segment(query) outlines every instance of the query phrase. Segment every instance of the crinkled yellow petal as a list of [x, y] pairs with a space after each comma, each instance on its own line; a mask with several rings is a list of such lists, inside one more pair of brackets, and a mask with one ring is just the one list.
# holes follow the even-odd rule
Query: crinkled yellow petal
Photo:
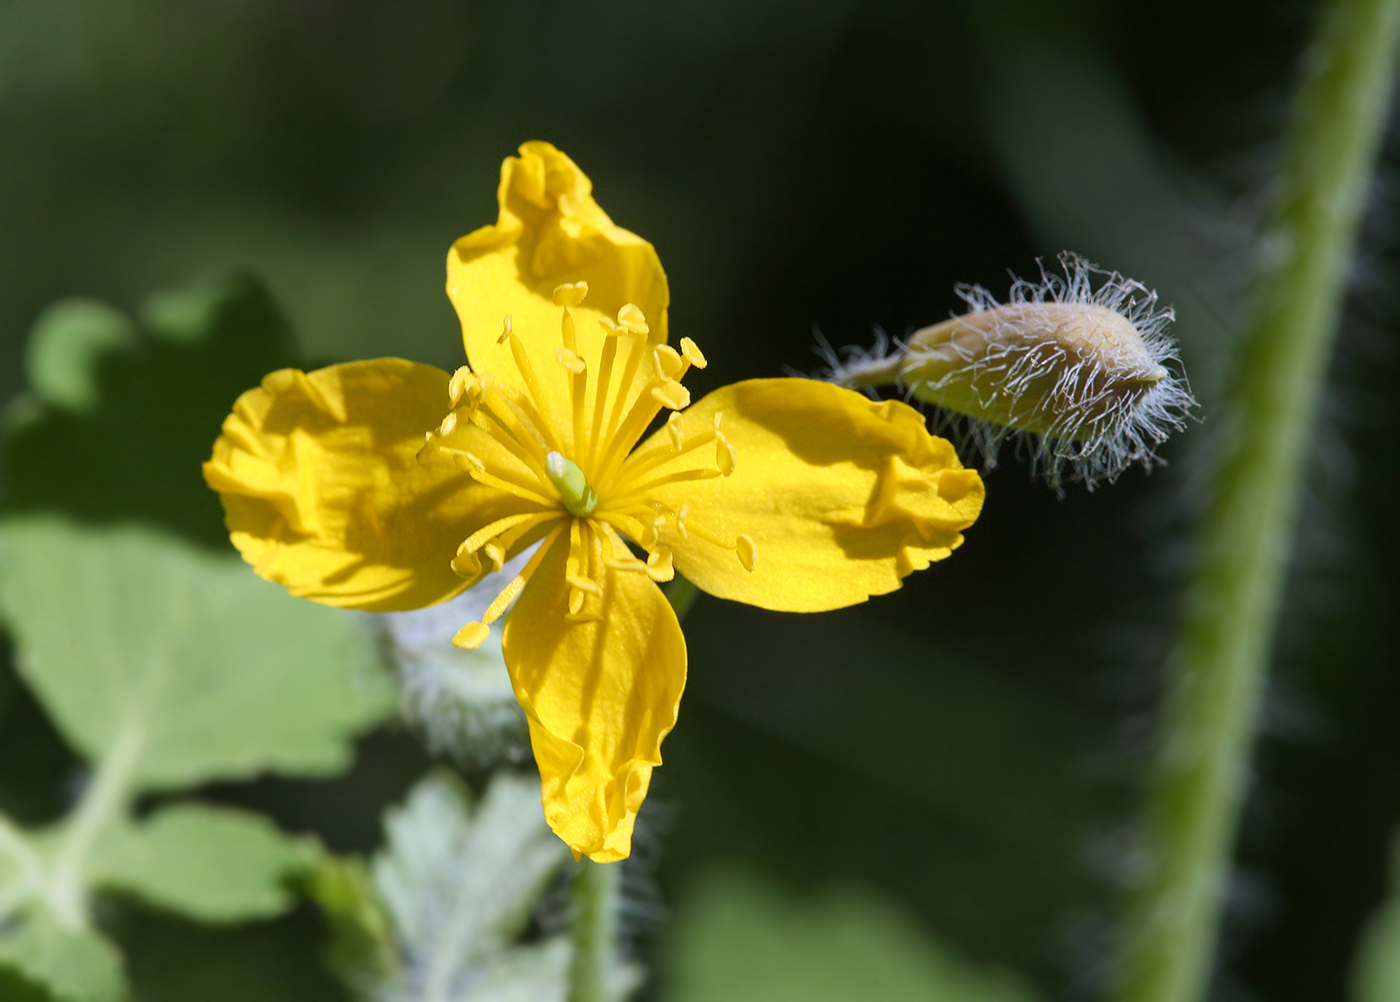
[[[950, 443], [927, 432], [922, 416], [897, 401], [874, 402], [853, 391], [806, 379], [761, 379], [731, 385], [712, 393], [680, 415], [681, 434], [688, 437], [711, 430], [716, 412], [723, 412], [722, 431], [737, 459], [732, 476], [658, 486], [650, 495], [678, 510], [685, 506], [689, 535], [674, 540], [674, 568], [710, 594], [770, 609], [809, 612], [844, 607], [899, 588], [903, 577], [949, 555], [980, 512], [985, 490], [976, 471], [963, 469]], [[638, 454], [671, 447], [672, 438], [664, 429], [644, 445]], [[694, 463], [683, 458], [659, 468], [660, 476]], [[733, 545], [748, 558], [749, 543], [751, 539], [752, 571], [746, 569]], [[705, 541], [708, 535], [726, 546]]]
[[[545, 142], [528, 142], [502, 165], [498, 221], [460, 238], [450, 250], [447, 263], [447, 291], [461, 322], [467, 356], [474, 370], [523, 389], [523, 381], [510, 347], [497, 344], [505, 316], [510, 314], [515, 335], [521, 339], [561, 432], [569, 434], [569, 397], [565, 371], [555, 358], [561, 345], [561, 311], [552, 298], [559, 284], [587, 281], [587, 299], [572, 308], [579, 356], [595, 364], [604, 338], [598, 318], [615, 320], [621, 307], [632, 303], [644, 313], [652, 346], [666, 340], [669, 290], [658, 256], [650, 243], [613, 223], [591, 196], [591, 182], [567, 156]], [[628, 401], [656, 371], [650, 350], [643, 350]], [[587, 406], [591, 415], [598, 373], [589, 372]], [[626, 360], [619, 358], [612, 379], [617, 386]]]
[[527, 714], [533, 751], [541, 774], [544, 811], [551, 828], [578, 854], [586, 854], [596, 862], [611, 862], [628, 857], [635, 818], [648, 789], [652, 769], [661, 762], [660, 743], [674, 725], [686, 675], [686, 647], [676, 616], [658, 587], [643, 572], [608, 570], [603, 581], [599, 619], [591, 622], [568, 622], [569, 588], [565, 577], [569, 546], [561, 539], [544, 559], [511, 613], [504, 634], [504, 652], [517, 698]]
[[[203, 470], [207, 483], [221, 495], [233, 543], [261, 576], [286, 586], [291, 593], [331, 605], [379, 611], [419, 608], [451, 597], [470, 584], [449, 567], [460, 541], [486, 522], [523, 507], [519, 499], [480, 487], [446, 457], [418, 459], [426, 431], [435, 428], [448, 411], [448, 375], [435, 367], [387, 358], [334, 366], [307, 373], [292, 369], [277, 370], [238, 399]], [[482, 435], [482, 449], [497, 449]]]

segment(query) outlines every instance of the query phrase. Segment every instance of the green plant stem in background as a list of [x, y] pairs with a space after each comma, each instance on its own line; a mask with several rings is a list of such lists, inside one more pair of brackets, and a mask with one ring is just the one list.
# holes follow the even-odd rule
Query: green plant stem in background
[[678, 621], [683, 622], [699, 594], [699, 588], [686, 578], [677, 575], [665, 590], [666, 598], [672, 606]]
[[[617, 925], [621, 863], [599, 864], [583, 859], [570, 885], [573, 904], [572, 939], [574, 951], [570, 972], [569, 1002], [616, 1002], [614, 995], [618, 968], [617, 947]], [[678, 574], [664, 592], [679, 621], [683, 621], [699, 594], [698, 587]]]
[[571, 890], [574, 911], [571, 928], [573, 948], [568, 1002], [618, 1002], [613, 996], [614, 973], [618, 963], [616, 955], [621, 863], [596, 863], [584, 858], [572, 879]]
[[1344, 293], [1345, 280], [1390, 95], [1400, 0], [1336, 0], [1325, 9], [1294, 111], [1276, 205], [1262, 243], [1258, 307], [1245, 338], [1236, 379], [1221, 420], [1222, 452], [1198, 538], [1197, 561], [1170, 675], [1148, 820], [1150, 871], [1129, 920], [1117, 994], [1118, 1002], [1197, 1002], [1207, 989], [1258, 712], [1296, 519], [1300, 482]]

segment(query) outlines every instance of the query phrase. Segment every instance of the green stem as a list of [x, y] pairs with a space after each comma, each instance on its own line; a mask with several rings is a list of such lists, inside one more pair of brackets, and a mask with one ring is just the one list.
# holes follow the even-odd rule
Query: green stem
[[1244, 341], [1237, 377], [1222, 416], [1222, 455], [1197, 541], [1197, 560], [1170, 674], [1148, 817], [1148, 858], [1153, 864], [1128, 920], [1117, 1002], [1198, 1002], [1206, 992], [1258, 712], [1296, 519], [1299, 486], [1343, 298], [1346, 276], [1391, 89], [1400, 0], [1335, 0], [1325, 10], [1297, 102], [1282, 171], [1279, 198], [1263, 241], [1257, 309]]
[[616, 952], [618, 904], [622, 863], [596, 863], [584, 858], [572, 879], [571, 892], [574, 908], [571, 930], [573, 949], [568, 1002], [614, 1002], [613, 977], [618, 965]]
[[696, 585], [684, 577], [677, 575], [666, 589], [665, 594], [675, 613], [678, 620], [683, 622], [698, 596], [700, 592]]

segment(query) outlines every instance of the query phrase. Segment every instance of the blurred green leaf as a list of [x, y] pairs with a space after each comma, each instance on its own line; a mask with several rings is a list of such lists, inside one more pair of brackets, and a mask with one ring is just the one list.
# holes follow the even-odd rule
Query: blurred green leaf
[[1028, 1002], [1034, 997], [1006, 974], [976, 970], [949, 954], [892, 901], [857, 886], [836, 886], [809, 900], [790, 899], [754, 875], [720, 867], [708, 872], [682, 906], [669, 939], [671, 1002], [944, 1002]]
[[57, 408], [72, 411], [86, 411], [95, 406], [100, 398], [99, 376], [102, 363], [109, 356], [136, 349], [138, 336], [135, 324], [121, 312], [102, 302], [84, 299], [69, 299], [56, 304], [41, 315], [30, 336], [26, 360], [26, 371], [30, 385], [40, 400]]
[[517, 942], [546, 885], [568, 856], [564, 845], [546, 826], [540, 812], [537, 780], [504, 773], [497, 775], [478, 804], [449, 773], [439, 772], [418, 783], [404, 805], [386, 818], [387, 847], [372, 863], [373, 883], [392, 920], [408, 992], [403, 998], [457, 1002], [563, 1002], [570, 954], [568, 939], [557, 935], [528, 945]]
[[250, 813], [194, 805], [174, 805], [139, 823], [117, 826], [94, 849], [89, 871], [93, 885], [125, 891], [150, 903], [206, 922], [230, 921], [272, 916], [283, 912], [291, 902], [289, 879], [305, 866], [308, 851], [277, 831], [268, 821]]
[[1364, 933], [1353, 970], [1351, 995], [1355, 1002], [1400, 1002], [1400, 832], [1393, 841], [1391, 871], [1391, 894], [1389, 899], [1371, 919]]
[[26, 361], [33, 396], [14, 401], [4, 415], [1, 460], [4, 472], [2, 507], [6, 512], [56, 510], [86, 521], [138, 520], [155, 523], [212, 546], [227, 547], [218, 499], [204, 484], [199, 469], [235, 399], [270, 371], [291, 364], [290, 335], [286, 322], [259, 282], [236, 275], [154, 295], [144, 304], [139, 327], [113, 308], [88, 300], [63, 301], [46, 311], [32, 333]]
[[365, 986], [399, 982], [402, 974], [390, 918], [373, 885], [369, 870], [363, 860], [353, 857], [338, 857], [324, 852], [319, 854], [305, 880], [304, 892], [319, 908], [330, 927], [331, 939], [324, 958], [330, 971], [349, 986]]
[[120, 956], [99, 934], [83, 927], [65, 928], [42, 908], [34, 907], [21, 916], [10, 916], [0, 937], [0, 966], [10, 967], [32, 982], [45, 986], [48, 996], [58, 1002], [119, 1002], [127, 997]]
[[154, 532], [133, 527], [107, 532], [80, 529], [52, 519], [17, 519], [0, 526], [0, 604], [19, 648], [19, 669], [73, 745], [94, 762], [122, 756], [125, 791], [176, 787], [212, 779], [248, 777], [267, 769], [329, 775], [349, 763], [351, 736], [389, 711], [392, 698], [386, 681], [373, 670], [374, 647], [350, 616], [288, 596], [282, 589], [258, 579], [238, 558], [209, 555]]
[[265, 770], [325, 774], [347, 765], [354, 733], [381, 718], [393, 704], [387, 682], [372, 670], [374, 646], [351, 616], [295, 599], [257, 578], [237, 558], [212, 555], [140, 526], [99, 532], [50, 518], [13, 518], [0, 522], [0, 607], [16, 643], [18, 668], [67, 739], [94, 765], [93, 774], [70, 815], [44, 832], [24, 833], [0, 819], [0, 952], [26, 976], [83, 1002], [119, 997], [121, 979], [115, 951], [91, 929], [91, 898], [97, 889], [125, 890], [156, 905], [212, 922], [276, 915], [291, 902], [283, 884], [310, 862], [306, 850], [254, 815], [187, 805], [167, 807], [139, 823], [130, 818], [132, 802], [140, 792], [255, 774]]
[[527, 944], [519, 940], [545, 889], [569, 855], [563, 843], [546, 827], [539, 809], [538, 781], [499, 772], [479, 802], [457, 778], [446, 771], [430, 775], [415, 786], [402, 806], [386, 815], [386, 845], [368, 867], [355, 860], [321, 859], [310, 876], [309, 891], [331, 924], [333, 937], [329, 959], [335, 973], [362, 998], [390, 998], [408, 1002], [564, 1002], [570, 954], [568, 937], [555, 934]]

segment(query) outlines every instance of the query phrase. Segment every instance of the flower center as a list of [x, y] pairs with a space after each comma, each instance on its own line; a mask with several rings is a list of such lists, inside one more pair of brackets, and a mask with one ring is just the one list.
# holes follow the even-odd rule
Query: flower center
[[577, 518], [585, 518], [592, 514], [597, 505], [598, 497], [596, 491], [587, 481], [581, 469], [575, 463], [556, 451], [550, 451], [546, 457], [546, 468], [549, 478], [561, 495], [565, 508]]
[[[693, 537], [734, 552], [742, 565], [752, 571], [755, 550], [748, 536], [723, 539], [686, 524], [686, 505], [674, 509], [654, 494], [663, 485], [729, 476], [735, 468], [736, 454], [721, 430], [721, 413], [708, 430], [683, 433], [677, 413], [666, 424], [671, 448], [654, 448], [629, 460], [631, 451], [663, 408], [678, 412], [690, 404], [690, 394], [680, 382], [691, 367], [704, 368], [706, 360], [690, 338], [682, 338], [678, 351], [663, 343], [650, 343], [645, 316], [631, 303], [618, 310], [617, 319], [600, 318], [604, 336], [596, 354], [584, 359], [571, 308], [580, 305], [588, 289], [582, 281], [558, 286], [552, 298], [562, 310], [561, 341], [552, 358], [563, 370], [565, 393], [550, 394], [507, 315], [497, 344], [508, 347], [521, 379], [510, 385], [462, 367], [450, 379], [448, 416], [428, 437], [424, 449], [449, 453], [478, 483], [518, 497], [526, 510], [490, 522], [463, 541], [451, 566], [464, 577], [476, 578], [484, 568], [481, 554], [499, 571], [509, 554], [543, 537], [539, 550], [489, 607], [480, 622], [466, 625], [454, 640], [459, 647], [479, 646], [555, 544], [567, 545], [568, 619], [580, 622], [599, 619], [606, 575], [613, 571], [642, 572], [660, 582], [674, 577], [671, 541]], [[489, 456], [458, 428], [468, 422], [506, 453]], [[623, 536], [647, 552], [645, 562], [635, 557]], [[648, 352], [652, 362], [650, 377], [639, 380]], [[713, 465], [704, 458], [707, 445], [712, 451]]]

